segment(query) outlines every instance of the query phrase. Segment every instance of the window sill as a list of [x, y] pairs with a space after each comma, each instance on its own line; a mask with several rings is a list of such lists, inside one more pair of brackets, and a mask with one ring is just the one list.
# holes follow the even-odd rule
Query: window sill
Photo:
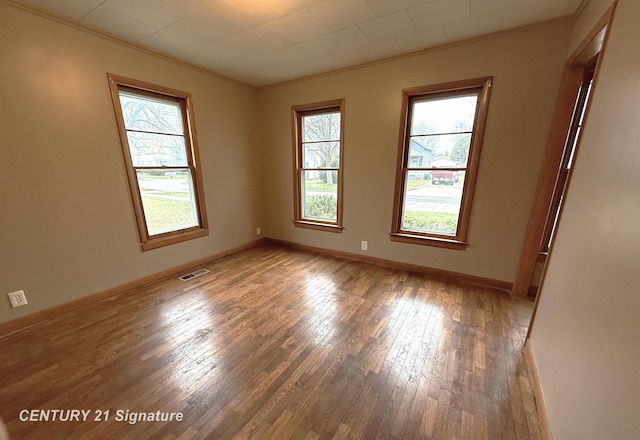
[[185, 231], [177, 234], [173, 234], [160, 237], [152, 238], [142, 244], [142, 250], [146, 251], [190, 240], [209, 235], [208, 229], [195, 229], [197, 230]]
[[411, 234], [402, 232], [403, 233], [390, 233], [390, 237], [391, 241], [430, 246], [438, 247], [457, 250], [463, 250], [468, 246], [467, 242], [451, 239], [424, 236]]
[[323, 223], [319, 222], [315, 222], [307, 220], [293, 220], [294, 226], [304, 228], [324, 231], [336, 233], [342, 233], [343, 227], [339, 225]]

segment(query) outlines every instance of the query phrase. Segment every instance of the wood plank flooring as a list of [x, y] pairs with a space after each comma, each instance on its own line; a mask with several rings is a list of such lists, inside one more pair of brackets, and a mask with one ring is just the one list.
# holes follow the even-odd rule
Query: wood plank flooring
[[[94, 303], [0, 339], [0, 413], [12, 439], [301, 439], [538, 439], [540, 434], [532, 388], [522, 349], [532, 305], [524, 300], [512, 300], [505, 292], [268, 244], [228, 256], [206, 266], [212, 272], [189, 281], [165, 280]], [[20, 421], [34, 415], [21, 410], [57, 410], [91, 410], [87, 421]], [[141, 421], [134, 424], [116, 419], [117, 411], [133, 413], [182, 413], [183, 421]], [[109, 411], [108, 419], [99, 411]]]

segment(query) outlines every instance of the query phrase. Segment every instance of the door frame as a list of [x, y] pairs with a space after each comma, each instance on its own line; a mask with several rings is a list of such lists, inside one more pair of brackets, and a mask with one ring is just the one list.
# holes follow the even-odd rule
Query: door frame
[[[530, 214], [515, 280], [512, 291], [515, 296], [526, 297], [529, 293], [537, 261], [545, 261], [539, 289], [541, 289], [551, 248], [546, 256], [540, 254], [540, 246], [553, 197], [556, 182], [559, 173], [568, 133], [570, 129], [576, 102], [583, 77], [592, 60], [598, 55], [592, 86], [592, 95], [595, 88], [603, 53], [617, 1], [615, 1], [587, 35], [565, 63], [553, 116], [547, 140], [547, 144], [539, 176], [533, 205]], [[590, 101], [585, 108], [584, 121], [586, 123], [590, 105]], [[578, 151], [580, 138], [578, 138], [575, 151]], [[536, 305], [540, 296], [536, 294]]]

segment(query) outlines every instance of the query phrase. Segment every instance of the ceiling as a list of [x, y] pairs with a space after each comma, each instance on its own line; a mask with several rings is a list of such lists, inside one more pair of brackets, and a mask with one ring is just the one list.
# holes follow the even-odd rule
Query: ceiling
[[375, 61], [577, 13], [585, 0], [13, 0], [20, 3], [132, 44], [253, 86], [260, 87]]

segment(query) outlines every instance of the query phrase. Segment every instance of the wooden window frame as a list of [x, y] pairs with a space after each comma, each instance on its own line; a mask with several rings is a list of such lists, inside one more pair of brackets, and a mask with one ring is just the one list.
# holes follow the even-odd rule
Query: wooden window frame
[[[293, 148], [294, 216], [293, 224], [297, 227], [312, 229], [330, 232], [341, 233], [343, 229], [342, 223], [343, 203], [343, 180], [344, 158], [344, 99], [332, 100], [308, 104], [291, 106]], [[306, 169], [303, 164], [302, 139], [302, 118], [307, 115], [340, 112], [340, 140], [339, 167], [322, 167], [322, 170], [337, 171], [337, 203], [336, 222], [326, 221], [304, 217], [302, 210], [302, 174]]]
[[[398, 148], [392, 228], [389, 238], [393, 241], [432, 246], [458, 250], [464, 250], [468, 245], [467, 239], [473, 199], [488, 110], [489, 100], [493, 76], [483, 77], [405, 89], [403, 89]], [[411, 111], [413, 102], [418, 101], [426, 97], [441, 98], [469, 95], [470, 91], [477, 93], [478, 97], [468, 156], [457, 228], [455, 236], [437, 234], [407, 230], [402, 228], [403, 205], [406, 182], [405, 176], [408, 169], [410, 147]]]
[[[153, 84], [109, 73], [108, 78], [115, 114], [130, 190], [142, 250], [146, 251], [209, 235], [209, 232], [199, 154], [195, 126], [195, 121], [191, 94], [183, 91]], [[136, 169], [141, 167], [135, 167], [132, 160], [119, 95], [120, 91], [125, 91], [140, 95], [173, 102], [180, 104], [187, 158], [187, 165], [174, 168], [189, 168], [191, 173], [194, 196], [198, 218], [198, 225], [187, 228], [153, 235], [149, 234], [145, 217], [140, 190], [136, 174]], [[162, 166], [170, 170], [172, 167]]]

